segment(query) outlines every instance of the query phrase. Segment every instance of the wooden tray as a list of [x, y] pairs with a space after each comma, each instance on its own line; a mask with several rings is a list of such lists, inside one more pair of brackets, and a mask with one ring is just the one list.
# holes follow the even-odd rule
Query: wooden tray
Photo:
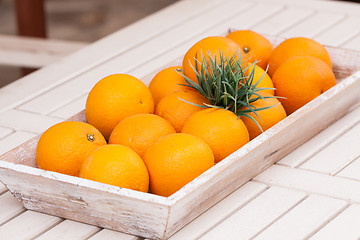
[[[39, 136], [34, 138], [1, 156], [0, 160], [0, 179], [16, 198], [21, 200], [25, 208], [106, 228], [153, 239], [166, 239], [192, 220], [252, 178], [273, 164], [351, 110], [360, 101], [360, 70], [360, 52], [328, 47], [332, 60], [338, 84], [235, 152], [172, 195], [168, 198], [121, 188], [57, 173], [38, 169], [36, 164], [35, 151]], [[86, 121], [83, 111], [70, 119], [80, 121]], [[267, 36], [275, 46], [284, 39]], [[150, 75], [142, 80], [147, 83], [154, 74]]]

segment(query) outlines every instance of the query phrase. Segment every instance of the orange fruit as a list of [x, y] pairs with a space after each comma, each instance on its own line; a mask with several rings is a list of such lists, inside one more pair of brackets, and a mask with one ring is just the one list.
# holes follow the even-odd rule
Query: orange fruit
[[[194, 70], [197, 65], [198, 71], [201, 71], [201, 64], [203, 60], [204, 55], [206, 61], [210, 64], [210, 56], [218, 61], [219, 61], [221, 53], [225, 57], [230, 58], [236, 54], [237, 55], [241, 53], [242, 57], [244, 53], [241, 50], [239, 46], [232, 40], [228, 38], [217, 36], [211, 36], [213, 37], [208, 37], [201, 40], [191, 47], [187, 52], [184, 57], [183, 62], [183, 70], [185, 75], [193, 81], [197, 82], [196, 72]], [[197, 59], [198, 61], [194, 60]]]
[[161, 117], [153, 114], [137, 114], [132, 116], [131, 116], [124, 119], [115, 127], [110, 136], [109, 140], [109, 144], [118, 144], [126, 146], [130, 148], [136, 152], [140, 157], [142, 157], [146, 149], [160, 138], [165, 136], [176, 132], [172, 125], [168, 121]]
[[[271, 79], [267, 73], [260, 67], [256, 65], [255, 67], [253, 80], [252, 84], [254, 85], [255, 84], [258, 82], [257, 88], [273, 88], [259, 91], [257, 93], [261, 94], [262, 93], [267, 93], [271, 95], [273, 95], [275, 94], [274, 85]], [[254, 67], [250, 67], [247, 71], [247, 73], [251, 73], [254, 68]], [[260, 78], [262, 80], [259, 82]]]
[[186, 84], [186, 83], [182, 74], [183, 74], [182, 67], [180, 66], [176, 66], [172, 67], [166, 68], [157, 73], [156, 75], [152, 80], [150, 83], [149, 88], [152, 94], [154, 101], [155, 105], [157, 105], [160, 100], [171, 93], [181, 90], [193, 90], [189, 87], [184, 86], [181, 84]]
[[147, 149], [143, 158], [149, 172], [150, 180], [150, 190], [152, 193], [167, 197], [171, 195], [214, 165], [214, 157], [210, 148], [206, 143], [197, 137], [188, 134], [176, 133], [163, 137]]
[[[263, 99], [259, 99], [252, 103], [251, 105], [256, 108], [263, 108], [273, 106], [267, 109], [261, 110], [256, 112], [258, 116], [257, 116], [252, 112], [246, 113], [255, 119], [261, 127], [263, 131], [265, 131], [274, 125], [279, 122], [287, 116], [284, 108], [280, 102], [277, 98], [267, 98]], [[250, 139], [253, 139], [262, 133], [261, 129], [258, 126], [253, 120], [245, 116], [240, 116], [246, 126], [249, 132]], [[268, 97], [272, 95], [266, 93], [262, 93], [261, 96]]]
[[284, 107], [288, 115], [292, 113], [310, 101], [329, 89], [336, 84], [335, 76], [328, 64], [317, 58], [311, 56], [295, 57], [291, 59], [280, 66], [275, 73], [272, 79], [276, 89], [276, 95], [278, 96], [285, 97], [285, 99], [279, 99]]
[[93, 87], [88, 96], [86, 103], [85, 113], [88, 123], [94, 126], [103, 134], [106, 139], [108, 139], [112, 131], [119, 122], [126, 117], [140, 113], [154, 113], [154, 104], [152, 96], [146, 85], [136, 78], [126, 74], [115, 74], [106, 77], [101, 80]]
[[91, 152], [102, 145], [106, 145], [105, 139], [97, 129], [89, 124], [83, 122], [65, 121], [54, 125], [45, 131], [41, 136], [37, 145], [36, 152], [36, 159], [38, 167], [42, 169], [57, 172], [74, 176], [78, 176], [82, 164], [86, 156]]
[[120, 187], [144, 192], [148, 192], [149, 180], [149, 175], [146, 167], [139, 155], [129, 148], [121, 145], [113, 144], [103, 146], [97, 149], [87, 156], [81, 168], [79, 176], [83, 178]]
[[247, 54], [245, 58], [250, 62], [254, 62], [257, 61], [256, 65], [260, 67], [265, 70], [268, 64], [268, 60], [273, 50], [273, 47], [269, 40], [257, 33], [250, 30], [240, 30], [229, 33], [226, 37], [232, 40], [237, 43], [245, 54]]
[[220, 161], [238, 149], [249, 141], [249, 134], [245, 125], [241, 119], [231, 111], [222, 109], [208, 108], [194, 113], [185, 123], [181, 132], [190, 134], [199, 137], [209, 145], [213, 152], [215, 159], [215, 163]]
[[[207, 99], [197, 92], [193, 91], [178, 91], [167, 96], [162, 99], [156, 107], [155, 114], [159, 115], [169, 121], [173, 126], [178, 133], [181, 129], [185, 121], [194, 113], [204, 108], [202, 108], [189, 103], [190, 102], [199, 105], [203, 105], [203, 103], [208, 103]], [[183, 100], [189, 101], [185, 103]]]
[[294, 37], [296, 38], [291, 38], [284, 41], [276, 47], [270, 56], [268, 63], [269, 65], [269, 70], [268, 72], [271, 77], [280, 65], [285, 62], [291, 58], [299, 56], [311, 56], [316, 57], [324, 61], [332, 69], [332, 63], [329, 55], [326, 49], [319, 43], [314, 40], [308, 38], [300, 37]]

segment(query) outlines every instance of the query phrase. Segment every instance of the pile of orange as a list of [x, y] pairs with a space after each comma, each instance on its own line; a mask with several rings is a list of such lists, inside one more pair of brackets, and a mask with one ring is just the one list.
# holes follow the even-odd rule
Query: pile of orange
[[[87, 123], [69, 121], [56, 124], [43, 133], [37, 145], [36, 158], [39, 168], [139, 191], [152, 193], [167, 197], [174, 193], [207, 170], [289, 115], [336, 84], [330, 57], [324, 47], [313, 40], [305, 38], [292, 38], [284, 41], [275, 48], [264, 36], [249, 30], [234, 31], [225, 37], [216, 36], [203, 39], [191, 47], [184, 57], [182, 66], [175, 66], [164, 69], [155, 76], [148, 87], [138, 79], [126, 74], [114, 74], [101, 79], [90, 92], [87, 99], [85, 111]], [[246, 74], [253, 77], [253, 82], [259, 90], [256, 94], [252, 94], [249, 100], [256, 112], [245, 106], [241, 109], [249, 113], [240, 117], [235, 112], [211, 106], [212, 99], [200, 90], [196, 89], [201, 72], [212, 74], [210, 67], [201, 70], [203, 62], [220, 61], [222, 57], [233, 58], [235, 62], [240, 58], [246, 59]]]

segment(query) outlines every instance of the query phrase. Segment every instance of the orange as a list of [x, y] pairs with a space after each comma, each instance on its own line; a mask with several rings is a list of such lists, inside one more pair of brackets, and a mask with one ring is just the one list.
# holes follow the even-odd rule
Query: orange
[[311, 39], [302, 37], [294, 37], [296, 38], [291, 38], [284, 41], [275, 48], [270, 57], [268, 62], [269, 66], [268, 74], [272, 77], [276, 70], [281, 64], [285, 62], [291, 58], [299, 56], [311, 56], [316, 57], [324, 61], [332, 69], [332, 63], [329, 55], [326, 49], [319, 43]]
[[176, 66], [172, 67], [166, 68], [157, 73], [156, 75], [152, 80], [150, 83], [149, 88], [152, 94], [154, 101], [155, 105], [157, 105], [160, 100], [171, 93], [181, 90], [193, 90], [189, 87], [184, 86], [181, 84], [186, 84], [186, 83], [182, 74], [183, 74], [182, 67], [180, 66]]
[[131, 149], [121, 145], [112, 144], [104, 146], [97, 149], [87, 156], [81, 168], [79, 176], [83, 178], [120, 187], [144, 192], [148, 192], [149, 182], [149, 177], [147, 169], [141, 158]]
[[199, 105], [204, 105], [204, 103], [208, 103], [207, 99], [197, 92], [193, 91], [178, 91], [167, 96], [162, 99], [156, 107], [155, 112], [158, 115], [164, 118], [170, 122], [174, 127], [177, 132], [181, 132], [180, 131], [185, 121], [194, 113], [204, 108], [202, 108], [189, 103], [193, 103]]
[[[201, 71], [201, 64], [203, 60], [203, 55], [206, 61], [210, 64], [210, 56], [218, 61], [219, 61], [221, 53], [224, 57], [229, 58], [239, 55], [241, 53], [242, 57], [244, 55], [239, 46], [232, 40], [228, 38], [217, 36], [211, 36], [213, 37], [208, 37], [201, 40], [191, 47], [187, 52], [184, 57], [183, 62], [183, 69], [185, 76], [186, 76], [196, 83], [197, 81], [196, 73], [194, 70], [197, 65], [198, 71]], [[197, 59], [198, 61], [194, 60]]]
[[[279, 122], [287, 116], [284, 108], [280, 102], [277, 98], [266, 98], [264, 99], [259, 99], [252, 103], [251, 105], [256, 108], [261, 108], [272, 107], [267, 109], [261, 110], [256, 112], [258, 116], [257, 116], [252, 112], [246, 113], [255, 119], [261, 127], [263, 131], [265, 131], [274, 125]], [[249, 131], [250, 139], [253, 139], [262, 133], [262, 132], [258, 125], [250, 118], [245, 116], [240, 116]], [[260, 94], [265, 97], [269, 97], [270, 95], [266, 93]], [[242, 108], [245, 109], [247, 108]]]
[[185, 123], [181, 132], [190, 134], [199, 137], [209, 145], [213, 152], [215, 159], [215, 163], [220, 161], [241, 147], [249, 141], [249, 134], [245, 125], [241, 119], [231, 111], [223, 109], [208, 108], [197, 112], [190, 117]]
[[164, 137], [148, 148], [146, 151], [143, 159], [149, 172], [150, 180], [150, 190], [152, 193], [167, 197], [171, 195], [214, 165], [214, 157], [210, 148], [206, 143], [197, 137], [188, 134], [176, 133]]
[[272, 79], [276, 89], [276, 95], [278, 96], [285, 97], [285, 99], [279, 99], [284, 107], [288, 115], [292, 113], [310, 101], [329, 89], [336, 84], [335, 77], [330, 67], [326, 63], [319, 59], [311, 56], [295, 57], [291, 59], [280, 66], [275, 73]]
[[41, 136], [37, 145], [36, 152], [36, 159], [38, 167], [42, 169], [57, 172], [74, 176], [78, 176], [80, 168], [86, 156], [91, 152], [102, 145], [106, 145], [105, 139], [97, 129], [89, 124], [83, 122], [65, 121], [54, 125], [45, 131]]
[[154, 103], [150, 92], [146, 85], [136, 78], [126, 74], [115, 74], [104, 78], [97, 83], [92, 89], [89, 94], [86, 103], [85, 113], [88, 123], [94, 126], [103, 134], [106, 139], [108, 139], [112, 131], [119, 122], [126, 117], [140, 113], [154, 113]]
[[246, 55], [245, 60], [246, 58], [249, 62], [253, 62], [257, 61], [256, 65], [261, 67], [262, 69], [266, 69], [268, 62], [268, 60], [273, 50], [273, 47], [269, 40], [257, 33], [250, 30], [240, 30], [229, 33], [226, 37], [232, 40], [238, 44]]
[[[272, 81], [268, 74], [260, 67], [256, 65], [255, 67], [254, 74], [252, 85], [258, 83], [256, 87], [259, 88], [269, 88], [269, 89], [258, 91], [257, 93], [261, 94], [262, 93], [267, 93], [271, 95], [274, 95], [275, 93], [274, 86]], [[248, 74], [252, 72], [254, 68], [254, 67], [250, 67], [247, 72]], [[259, 82], [260, 78], [262, 80]]]
[[126, 146], [130, 148], [136, 152], [140, 157], [142, 157], [146, 149], [155, 142], [162, 137], [176, 132], [172, 125], [168, 121], [161, 117], [153, 114], [138, 114], [126, 118], [121, 121], [114, 129], [111, 134], [109, 140], [109, 144], [118, 144]]

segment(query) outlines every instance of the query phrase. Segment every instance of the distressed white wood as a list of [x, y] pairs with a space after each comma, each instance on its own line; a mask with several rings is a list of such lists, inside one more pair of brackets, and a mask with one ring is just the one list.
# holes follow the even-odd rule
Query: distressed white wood
[[281, 35], [282, 36], [286, 38], [297, 37], [305, 37], [312, 38], [317, 34], [329, 28], [330, 27], [335, 25], [346, 16], [342, 14], [336, 14], [332, 12], [317, 12], [295, 25], [282, 32]]
[[6, 192], [7, 188], [6, 189], [5, 185], [2, 185], [4, 184], [0, 182], [0, 194], [4, 194], [2, 193]]
[[69, 118], [69, 117], [74, 115], [79, 112], [85, 108], [87, 98], [87, 94], [86, 94], [71, 102], [50, 113], [49, 116], [61, 118], [65, 118], [63, 119]]
[[21, 212], [25, 211], [25, 209], [19, 200], [18, 200], [8, 191], [0, 196], [0, 225], [21, 213]]
[[360, 181], [360, 158], [357, 158], [357, 159], [347, 166], [341, 171], [335, 176], [338, 176], [348, 178]]
[[30, 139], [36, 136], [34, 133], [30, 133], [22, 131], [17, 131], [0, 140], [0, 155], [1, 155]]
[[82, 42], [75, 42], [61, 40], [45, 39], [26, 37], [9, 36], [5, 35], [0, 35], [0, 64], [4, 65], [17, 66], [40, 68], [49, 64], [55, 62], [64, 57], [88, 45], [88, 43]]
[[13, 109], [0, 113], [0, 125], [10, 127], [16, 130], [21, 130], [31, 132], [40, 133], [42, 132], [51, 126], [63, 120], [63, 119], [52, 117], [45, 116], [41, 116], [41, 115]]
[[355, 240], [360, 238], [360, 205], [356, 204], [353, 204], [350, 206], [338, 216], [321, 229], [315, 235], [310, 238], [312, 240], [321, 240], [336, 239], [340, 239]]
[[142, 239], [135, 236], [114, 231], [105, 229], [102, 230], [88, 239], [89, 240], [127, 240], [139, 240]]
[[314, 39], [319, 42], [326, 45], [333, 46], [339, 46], [343, 43], [355, 36], [360, 32], [360, 17], [348, 17], [323, 33], [316, 36], [315, 37]]
[[3, 138], [8, 135], [12, 133], [13, 131], [12, 129], [5, 127], [1, 127], [0, 125], [0, 139]]
[[92, 235], [100, 230], [100, 228], [86, 224], [81, 223], [69, 220], [64, 220], [64, 221], [50, 229], [43, 234], [37, 237], [36, 239], [39, 240], [55, 240], [59, 239], [74, 240], [79, 240], [86, 239]]
[[252, 30], [262, 33], [268, 34], [271, 35], [277, 35], [281, 32], [310, 16], [314, 11], [308, 8], [288, 7], [284, 9], [284, 10], [277, 14], [267, 19], [261, 23], [255, 26]]
[[181, 24], [185, 21], [189, 21], [194, 16], [200, 15], [204, 12], [206, 12], [220, 4], [222, 0], [200, 0], [196, 1], [188, 0], [179, 1], [164, 9], [112, 34], [72, 54], [53, 64], [47, 66], [0, 89], [0, 111], [11, 108], [25, 102], [34, 97], [62, 83], [70, 80], [74, 77], [108, 60], [150, 40], [160, 34], [176, 26]]
[[356, 203], [360, 203], [360, 181], [356, 181], [339, 177], [326, 175], [327, 174], [313, 172], [301, 169], [292, 168], [279, 165], [274, 165], [254, 178], [255, 180], [266, 184], [294, 189], [310, 193], [320, 194], [345, 200]]
[[346, 201], [315, 195], [311, 195], [273, 224], [267, 228], [256, 237], [253, 239], [260, 240], [274, 239], [281, 240], [289, 240], [287, 239], [297, 240], [306, 239], [333, 218], [346, 207], [347, 203]]
[[[104, 77], [112, 74], [121, 73], [125, 73], [132, 69], [136, 68], [145, 62], [149, 61], [153, 58], [180, 44], [184, 41], [195, 36], [203, 31], [212, 27], [217, 23], [237, 14], [252, 4], [245, 2], [239, 6], [238, 1], [230, 1], [225, 4], [221, 5], [193, 18], [192, 21], [186, 21], [174, 28], [170, 29], [157, 37], [138, 46], [134, 49], [121, 55], [119, 58], [115, 58], [88, 71], [75, 79], [60, 86], [53, 90], [49, 91], [19, 107], [19, 109], [38, 113], [45, 114], [53, 110], [59, 106], [72, 101], [76, 97], [90, 91], [95, 84]], [[219, 11], [227, 11], [226, 15], [219, 15]], [[226, 29], [221, 30], [226, 32]], [[195, 29], [190, 31], [188, 29]]]
[[300, 202], [306, 195], [303, 193], [298, 192], [275, 187], [272, 187], [263, 193], [219, 224], [214, 228], [202, 236], [200, 239], [208, 240], [213, 239], [249, 239], [254, 236], [259, 232]]
[[354, 16], [360, 16], [360, 5], [354, 2], [331, 1], [323, 1], [305, 0], [299, 1], [277, 0], [261, 0], [261, 2], [267, 2], [272, 3], [274, 2], [278, 4], [283, 4], [287, 6], [301, 7], [310, 8], [316, 10], [320, 12], [330, 12], [342, 14], [346, 13], [347, 15]]
[[177, 47], [172, 48], [171, 50], [164, 53], [149, 61], [137, 68], [131, 69], [129, 72], [130, 75], [141, 77], [148, 75], [150, 71], [152, 77], [147, 78], [147, 80], [143, 80], [147, 85], [155, 74], [154, 69], [162, 69], [166, 66], [169, 66], [169, 59], [176, 59], [170, 62], [172, 66], [182, 64], [182, 59], [178, 56], [183, 56], [186, 51], [195, 43], [203, 38], [210, 36], [216, 35], [220, 35], [225, 36], [229, 28], [230, 29], [248, 29], [260, 22], [265, 21], [269, 17], [278, 12], [282, 10], [282, 6], [277, 4], [262, 4], [255, 4], [248, 8], [244, 11], [230, 18], [225, 21], [219, 23], [215, 26], [210, 28], [206, 31], [195, 37], [183, 42], [182, 44]]
[[331, 142], [337, 139], [341, 135], [345, 132], [350, 130], [354, 125], [360, 122], [360, 107], [358, 107], [352, 111], [315, 136], [298, 148], [286, 156], [277, 163], [280, 164], [292, 167], [296, 167], [298, 166], [307, 160], [312, 156], [316, 154], [318, 151], [326, 146]]
[[217, 226], [219, 223], [228, 217], [234, 212], [250, 201], [255, 197], [261, 193], [266, 190], [266, 185], [252, 182], [248, 182], [240, 188], [218, 203], [197, 218], [195, 219], [170, 238], [170, 240], [196, 239], [202, 235], [210, 229]]
[[360, 34], [357, 35], [357, 36], [353, 38], [346, 42], [347, 43], [342, 44], [342, 47], [358, 51], [360, 51]]
[[[5, 224], [0, 226], [0, 239], [30, 239], [36, 236], [42, 232], [62, 221], [62, 219], [57, 217], [32, 211], [26, 211], [20, 215]], [[21, 228], [18, 227], [21, 226]]]
[[360, 123], [355, 126], [331, 143], [299, 167], [305, 169], [327, 173], [333, 175], [342, 169], [360, 155], [360, 149], [358, 141], [360, 134]]

